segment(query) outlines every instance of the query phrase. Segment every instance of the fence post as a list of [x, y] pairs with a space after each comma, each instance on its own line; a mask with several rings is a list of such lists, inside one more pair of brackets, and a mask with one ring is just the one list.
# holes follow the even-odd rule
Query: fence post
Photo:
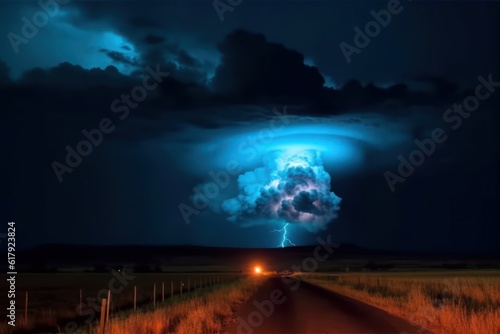
[[79, 304], [80, 308], [79, 309], [81, 313], [83, 305], [82, 302], [82, 289], [80, 289], [79, 300]]
[[188, 293], [190, 293], [190, 279], [188, 276]]
[[182, 296], [182, 289], [183, 283], [181, 279], [180, 284], [180, 296]]
[[25, 300], [25, 304], [24, 321], [26, 325], [28, 322], [28, 291], [26, 291]]
[[164, 282], [162, 282], [162, 303], [164, 303]]
[[99, 323], [99, 325], [98, 334], [104, 334], [105, 330], [105, 325], [106, 307], [106, 300], [107, 299], [103, 298], [101, 304], [100, 325]]
[[154, 284], [153, 289], [153, 299], [154, 309], [156, 309], [156, 284]]
[[173, 298], [173, 281], [171, 281], [171, 298]]
[[108, 296], [106, 304], [106, 314], [105, 327], [108, 327], [109, 319], [109, 312], [111, 301], [111, 293], [109, 289], [108, 292]]
[[137, 288], [138, 287], [134, 286], [134, 311], [136, 311], [136, 307], [137, 303], [136, 305], [137, 299]]

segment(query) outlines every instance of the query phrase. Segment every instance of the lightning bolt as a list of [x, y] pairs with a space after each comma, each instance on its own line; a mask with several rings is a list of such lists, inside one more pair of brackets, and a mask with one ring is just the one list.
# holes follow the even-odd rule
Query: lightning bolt
[[289, 224], [290, 223], [286, 223], [281, 229], [275, 229], [270, 232], [283, 232], [283, 237], [280, 245], [276, 246], [278, 247], [282, 246], [280, 247], [284, 248], [286, 243], [288, 242], [290, 245], [295, 246], [297, 246], [288, 238], [287, 237], [287, 229], [286, 229]]

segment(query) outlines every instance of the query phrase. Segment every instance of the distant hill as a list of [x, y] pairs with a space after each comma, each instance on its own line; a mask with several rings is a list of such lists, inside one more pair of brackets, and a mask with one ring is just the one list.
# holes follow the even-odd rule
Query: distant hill
[[[143, 271], [160, 271], [203, 270], [218, 271], [231, 270], [236, 271], [243, 270], [252, 263], [259, 262], [265, 263], [275, 268], [285, 269], [295, 264], [300, 264], [304, 259], [314, 256], [317, 245], [280, 248], [232, 248], [193, 246], [186, 245], [178, 246], [151, 246], [131, 245], [109, 246], [54, 244], [49, 244], [18, 252], [18, 268], [22, 271], [51, 271], [69, 268], [91, 271], [106, 271], [114, 267], [128, 267]], [[397, 262], [408, 261], [447, 262], [454, 261], [456, 267], [459, 261], [482, 261], [500, 259], [496, 255], [482, 256], [468, 256], [456, 254], [441, 254], [410, 252], [372, 250], [349, 244], [331, 244], [334, 251], [324, 262], [330, 264], [352, 261], [361, 265], [365, 262], [367, 268], [374, 266], [374, 262], [385, 263], [389, 261]], [[323, 249], [320, 254], [326, 254]]]

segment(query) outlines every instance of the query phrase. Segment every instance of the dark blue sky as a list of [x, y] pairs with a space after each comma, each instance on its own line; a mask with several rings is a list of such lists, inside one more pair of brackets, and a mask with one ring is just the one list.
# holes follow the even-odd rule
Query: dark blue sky
[[[331, 234], [335, 241], [382, 249], [482, 252], [498, 251], [498, 114], [498, 92], [492, 92], [468, 118], [452, 119], [445, 111], [474, 93], [480, 76], [499, 81], [499, 4], [492, 2], [400, 2], [401, 11], [347, 63], [338, 44], [343, 42], [355, 45], [355, 30], [374, 19], [372, 13], [387, 9], [388, 2], [300, 1], [244, 1], [220, 19], [211, 2], [89, 2], [75, 1], [64, 5], [31, 37], [13, 47], [13, 33], [23, 37], [23, 16], [30, 20], [42, 10], [37, 3], [2, 2], [0, 9], [6, 14], [0, 25], [5, 36], [0, 47], [1, 125], [4, 160], [2, 171], [6, 186], [2, 188], [2, 220], [17, 220], [19, 243], [23, 246], [49, 243], [148, 244], [192, 244], [217, 246], [274, 247], [280, 244], [282, 234], [269, 232], [285, 224], [254, 209], [251, 219], [228, 221], [227, 200], [245, 193], [254, 201], [261, 190], [247, 179], [257, 177], [266, 159], [276, 152], [320, 152], [322, 168], [331, 176], [330, 188], [341, 200], [339, 211], [321, 229], [312, 231], [290, 218], [289, 237], [297, 244], [313, 243], [317, 235]], [[432, 138], [434, 128], [442, 128], [448, 138], [392, 192], [383, 172], [397, 172], [400, 155], [407, 158], [417, 147], [414, 141]], [[178, 207], [182, 204], [193, 206], [193, 187], [203, 188], [216, 174], [226, 170], [231, 162], [240, 170], [187, 225]], [[67, 146], [76, 150], [86, 131], [107, 129], [90, 154], [59, 179], [54, 171], [54, 161], [66, 164]], [[271, 123], [286, 105], [288, 116], [282, 130], [274, 131]], [[122, 94], [135, 95], [146, 91], [145, 100], [127, 103]], [[259, 134], [271, 128], [271, 139], [259, 142]], [[319, 208], [302, 203], [307, 216]]]

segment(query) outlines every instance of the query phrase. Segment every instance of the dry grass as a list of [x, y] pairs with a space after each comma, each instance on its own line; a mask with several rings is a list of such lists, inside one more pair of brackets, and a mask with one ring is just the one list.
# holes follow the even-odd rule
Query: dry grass
[[[97, 298], [98, 291], [108, 288], [109, 282], [114, 276], [110, 273], [55, 273], [51, 274], [22, 274], [17, 277], [16, 286], [17, 297], [16, 302], [16, 330], [23, 330], [34, 333], [46, 332], [59, 332], [59, 328], [64, 331], [65, 324], [78, 318], [77, 308], [79, 304], [79, 293], [82, 288], [83, 303], [87, 310], [87, 298]], [[189, 288], [187, 282], [189, 278], [191, 292], [195, 287], [201, 292], [210, 286], [210, 280], [219, 277], [222, 283], [241, 278], [241, 274], [223, 273], [219, 274], [205, 273], [155, 273], [143, 274], [131, 274], [136, 277], [119, 293], [113, 295], [110, 313], [117, 314], [131, 308], [133, 304], [133, 288], [137, 286], [137, 301], [139, 305], [152, 303], [153, 295], [153, 284], [156, 284], [157, 300], [161, 297], [161, 284], [165, 281], [165, 298], [171, 300], [171, 281], [174, 287], [173, 292], [175, 296], [179, 294], [181, 281], [185, 283], [184, 292]], [[14, 328], [8, 324], [5, 316], [0, 322], [0, 333], [12, 333]], [[24, 322], [25, 291], [29, 291], [28, 322]], [[90, 328], [96, 327], [97, 315], [90, 324], [82, 325], [84, 333], [88, 333]], [[5, 309], [8, 305], [8, 299], [3, 297], [0, 301], [0, 308]], [[0, 287], [6, 291], [5, 281], [0, 283]], [[88, 314], [84, 319], [89, 319]], [[81, 318], [78, 323], [83, 323]]]
[[416, 330], [427, 328], [438, 334], [500, 334], [500, 274], [496, 274], [483, 276], [477, 271], [476, 276], [466, 275], [459, 276], [431, 275], [398, 274], [380, 275], [371, 274], [347, 275], [316, 275], [305, 278], [310, 282], [380, 308], [390, 313], [409, 320], [415, 324]]
[[139, 333], [150, 334], [164, 334], [168, 333], [189, 334], [199, 334], [220, 333], [226, 323], [232, 316], [237, 306], [252, 296], [261, 281], [257, 278], [248, 278], [224, 287], [221, 287], [207, 293], [196, 295], [192, 298], [169, 305], [156, 310], [141, 312], [118, 318], [112, 319], [110, 334], [135, 334]]

